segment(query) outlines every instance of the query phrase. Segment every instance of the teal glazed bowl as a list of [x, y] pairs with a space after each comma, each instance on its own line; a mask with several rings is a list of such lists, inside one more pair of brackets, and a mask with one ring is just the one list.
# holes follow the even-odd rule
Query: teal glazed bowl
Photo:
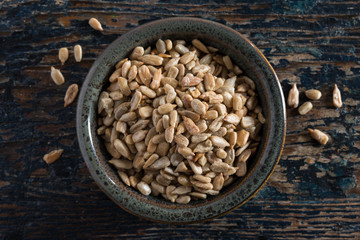
[[[194, 18], [170, 18], [151, 22], [138, 27], [120, 37], [107, 47], [100, 57], [95, 61], [88, 74], [81, 90], [77, 107], [77, 130], [78, 140], [82, 155], [93, 178], [105, 194], [123, 209], [135, 215], [159, 222], [177, 224], [199, 222], [215, 218], [235, 209], [243, 204], [256, 194], [269, 178], [278, 162], [284, 145], [286, 123], [284, 99], [281, 87], [275, 72], [260, 50], [251, 42], [233, 29], [218, 23], [206, 20]], [[106, 161], [111, 157], [107, 152], [101, 139], [96, 135], [97, 123], [97, 100], [110, 75], [114, 71], [116, 63], [129, 55], [136, 46], [145, 46], [153, 45], [159, 39], [183, 39], [188, 41], [197, 38], [206, 44], [218, 48], [220, 53], [227, 55], [255, 82], [266, 121], [262, 130], [262, 139], [256, 155], [248, 163], [248, 172], [245, 177], [240, 178], [222, 190], [219, 195], [210, 197], [204, 200], [198, 200], [185, 204], [172, 203], [157, 197], [143, 195], [136, 190], [123, 184], [116, 172]]]

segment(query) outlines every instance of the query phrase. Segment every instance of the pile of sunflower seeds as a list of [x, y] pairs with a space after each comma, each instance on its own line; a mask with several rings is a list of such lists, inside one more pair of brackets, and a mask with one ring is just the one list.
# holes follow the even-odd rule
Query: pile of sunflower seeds
[[232, 183], [236, 178], [245, 176], [247, 169], [247, 162], [255, 153], [261, 139], [259, 133], [265, 121], [253, 80], [243, 74], [242, 70], [231, 61], [230, 57], [219, 54], [218, 49], [205, 45], [196, 38], [190, 44], [182, 40], [164, 40], [158, 39], [155, 48], [137, 46], [128, 58], [124, 59], [116, 64], [116, 69], [109, 78], [109, 85], [100, 95], [98, 101], [98, 125], [97, 134], [103, 138], [107, 150], [112, 157], [109, 161], [117, 170], [123, 183], [136, 189], [145, 195], [161, 196], [169, 201], [185, 204], [192, 200], [206, 199], [208, 195], [217, 195], [222, 188]]

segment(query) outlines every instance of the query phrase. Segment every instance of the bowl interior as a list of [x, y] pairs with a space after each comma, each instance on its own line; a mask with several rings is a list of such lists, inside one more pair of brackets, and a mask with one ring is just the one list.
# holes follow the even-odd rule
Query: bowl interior
[[[112, 43], [96, 61], [90, 71], [82, 88], [78, 104], [77, 119], [77, 127], [79, 143], [83, 156], [92, 176], [105, 193], [122, 208], [134, 214], [157, 221], [177, 223], [192, 222], [207, 220], [223, 214], [243, 204], [255, 194], [267, 180], [277, 163], [282, 149], [285, 135], [285, 108], [281, 89], [275, 73], [261, 52], [250, 42], [235, 31], [220, 24], [205, 20], [189, 18], [171, 18], [157, 21], [141, 26], [122, 36]], [[116, 173], [106, 162], [110, 156], [107, 152], [102, 141], [96, 134], [97, 126], [96, 122], [97, 100], [100, 93], [107, 83], [109, 77], [113, 71], [116, 63], [129, 55], [134, 47], [139, 46], [147, 47], [154, 44], [159, 38], [164, 39], [183, 39], [189, 41], [196, 38], [208, 45], [218, 48], [221, 54], [229, 55], [234, 63], [241, 67], [245, 74], [254, 80], [256, 85], [264, 115], [267, 120], [262, 129], [262, 140], [256, 155], [248, 163], [248, 172], [245, 177], [237, 179], [234, 183], [223, 189], [219, 195], [203, 200], [193, 201], [185, 205], [172, 203], [156, 197], [142, 195], [132, 188], [124, 185], [119, 179]]]

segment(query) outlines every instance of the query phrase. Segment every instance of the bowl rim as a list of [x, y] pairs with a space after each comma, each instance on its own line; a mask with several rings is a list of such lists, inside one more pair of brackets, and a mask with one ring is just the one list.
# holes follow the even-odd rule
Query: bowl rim
[[[98, 56], [91, 67], [81, 88], [77, 105], [76, 118], [77, 137], [82, 156], [92, 177], [101, 190], [115, 203], [124, 210], [134, 215], [151, 221], [169, 224], [183, 224], [205, 222], [222, 216], [240, 207], [256, 195], [269, 179], [276, 167], [281, 157], [281, 156], [285, 142], [286, 132], [286, 125], [287, 121], [286, 116], [286, 110], [284, 97], [280, 82], [272, 66], [260, 50], [248, 39], [233, 29], [225, 25], [209, 20], [191, 17], [173, 17], [171, 18], [166, 18], [153, 21], [143, 24], [123, 34], [106, 47], [100, 56]], [[170, 21], [190, 21], [201, 22], [205, 24], [213, 24], [235, 34], [249, 45], [258, 55], [266, 65], [272, 76], [280, 95], [282, 108], [283, 129], [281, 132], [282, 139], [278, 153], [274, 163], [264, 180], [256, 189], [239, 204], [223, 212], [207, 218], [189, 221], [173, 222], [151, 218], [134, 212], [120, 204], [112, 195], [103, 184], [101, 179], [95, 174], [95, 170], [90, 162], [88, 154], [85, 146], [83, 134], [82, 118], [84, 98], [90, 82], [99, 65], [112, 48], [127, 36], [143, 29], [151, 27], [155, 25], [164, 23]]]

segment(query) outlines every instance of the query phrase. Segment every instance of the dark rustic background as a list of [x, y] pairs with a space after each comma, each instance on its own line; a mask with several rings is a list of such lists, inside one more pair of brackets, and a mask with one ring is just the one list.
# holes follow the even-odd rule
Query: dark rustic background
[[[297, 238], [360, 239], [360, 100], [360, 9], [358, 1], [262, 1], [254, 0], [243, 3], [236, 1], [171, 0], [127, 1], [58, 0], [54, 1], [28, 0], [3, 0], [0, 4], [0, 167], [0, 239], [74, 239], [107, 238], [218, 239], [292, 239]], [[72, 83], [82, 84], [89, 68], [106, 46], [122, 34], [144, 23], [157, 19], [174, 16], [194, 16], [212, 20], [228, 25], [246, 36], [260, 48], [274, 67], [280, 78], [286, 97], [290, 83], [298, 83], [301, 91], [312, 88], [321, 89], [323, 96], [320, 101], [314, 102], [314, 110], [306, 116], [299, 116], [295, 110], [288, 109], [288, 128], [285, 148], [278, 166], [267, 184], [252, 200], [232, 213], [207, 223], [173, 226], [154, 223], [132, 216], [119, 208], [101, 192], [88, 173], [77, 144], [75, 122], [75, 103], [64, 109], [63, 98], [67, 87]], [[85, 56], [81, 63], [75, 63], [72, 53], [64, 66], [60, 66], [57, 56], [59, 47], [72, 47], [76, 44], [82, 44]], [[322, 147], [310, 138], [305, 129], [312, 126], [325, 131], [330, 135], [329, 145]], [[56, 148], [64, 148], [65, 152], [57, 162], [48, 166], [41, 160], [44, 154]], [[344, 106], [339, 110], [332, 107], [331, 94], [334, 82], [338, 84], [343, 96]], [[63, 86], [57, 86], [50, 80], [50, 69], [52, 65], [60, 67], [67, 81]], [[103, 24], [104, 32], [100, 33], [89, 27], [87, 22], [90, 17], [97, 17]], [[306, 100], [302, 92], [301, 101]]]

